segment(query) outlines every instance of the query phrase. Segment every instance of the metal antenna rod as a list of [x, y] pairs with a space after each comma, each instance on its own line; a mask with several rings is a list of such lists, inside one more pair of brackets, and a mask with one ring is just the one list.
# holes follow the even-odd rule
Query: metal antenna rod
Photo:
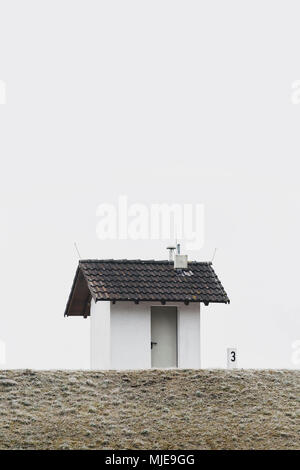
[[81, 259], [81, 256], [78, 249], [76, 242], [74, 242], [74, 245], [78, 255], [79, 259]]
[[211, 260], [211, 264], [213, 262], [217, 249], [216, 247], [214, 250], [213, 256]]

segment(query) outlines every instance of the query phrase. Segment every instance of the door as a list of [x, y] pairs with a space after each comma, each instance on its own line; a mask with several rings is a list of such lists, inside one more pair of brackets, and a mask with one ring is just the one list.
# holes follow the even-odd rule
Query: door
[[151, 367], [160, 368], [166, 368], [177, 367], [177, 307], [158, 307], [151, 307]]

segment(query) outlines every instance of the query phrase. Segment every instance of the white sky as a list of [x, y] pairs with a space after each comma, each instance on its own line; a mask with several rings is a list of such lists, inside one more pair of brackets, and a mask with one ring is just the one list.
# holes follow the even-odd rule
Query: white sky
[[299, 48], [300, 32], [299, 26], [300, 4], [296, 1], [117, 1], [57, 1], [2, 1], [0, 5], [0, 79], [6, 82], [7, 103], [0, 106], [1, 197], [0, 202], [1, 226], [0, 238], [1, 266], [0, 338], [6, 342], [7, 367], [60, 368], [81, 368], [89, 366], [89, 320], [62, 317], [78, 260], [73, 245], [75, 239], [84, 258], [166, 258], [166, 242], [144, 241], [100, 241], [96, 235], [96, 207], [103, 202], [116, 203], [119, 194], [126, 194], [130, 202], [203, 203], [205, 207], [205, 245], [200, 251], [189, 253], [190, 258], [204, 260], [211, 259], [214, 248], [218, 247], [214, 266], [231, 300], [230, 306], [210, 306], [203, 310], [208, 322], [205, 338], [203, 366], [225, 367], [227, 346], [237, 346], [241, 367], [300, 367], [291, 362], [293, 340], [300, 340], [299, 251], [300, 226], [299, 151], [300, 106], [291, 103], [291, 86], [300, 76]]

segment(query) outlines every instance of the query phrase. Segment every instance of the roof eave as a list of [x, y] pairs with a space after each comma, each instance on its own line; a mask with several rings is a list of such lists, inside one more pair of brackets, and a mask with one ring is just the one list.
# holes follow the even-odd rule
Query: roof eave
[[71, 289], [68, 300], [66, 306], [64, 314], [64, 317], [70, 316], [68, 314], [71, 302], [72, 301], [75, 290], [75, 288], [79, 273], [80, 269], [79, 265], [76, 270], [76, 272], [73, 281]]
[[177, 299], [179, 298], [169, 299], [171, 298], [166, 299], [156, 298], [158, 299], [148, 298], [126, 298], [122, 297], [118, 298], [114, 298], [110, 297], [111, 298], [98, 298], [94, 299], [96, 303], [97, 302], [104, 302], [108, 301], [117, 302], [123, 301], [122, 302], [128, 301], [129, 302], [163, 302], [167, 303], [174, 302], [185, 303], [183, 302], [195, 303], [199, 303], [210, 304], [215, 303], [230, 304], [230, 300], [229, 299], [225, 300], [207, 300], [207, 301], [203, 299], [199, 300], [200, 299], [182, 299], [184, 298]]
[[[65, 317], [74, 316], [81, 316], [85, 317], [89, 316], [90, 312], [90, 301], [92, 297], [96, 300], [91, 290], [89, 283], [88, 283], [83, 271], [79, 265], [77, 268], [69, 297], [64, 314]], [[76, 304], [75, 298], [76, 294], [78, 298], [77, 305]], [[73, 313], [77, 311], [78, 309], [77, 313]], [[75, 305], [72, 303], [75, 302]]]

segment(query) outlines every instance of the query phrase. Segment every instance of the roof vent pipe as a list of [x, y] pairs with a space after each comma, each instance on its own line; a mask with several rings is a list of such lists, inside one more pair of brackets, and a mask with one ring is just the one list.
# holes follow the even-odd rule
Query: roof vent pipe
[[180, 244], [178, 242], [177, 244], [177, 249], [174, 260], [174, 268], [177, 269], [181, 270], [182, 269], [187, 269], [188, 267], [188, 259], [187, 255], [184, 255], [180, 254], [181, 250]]
[[169, 261], [172, 262], [174, 261], [174, 252], [176, 249], [176, 247], [174, 246], [169, 246], [168, 245], [167, 250], [169, 250]]

